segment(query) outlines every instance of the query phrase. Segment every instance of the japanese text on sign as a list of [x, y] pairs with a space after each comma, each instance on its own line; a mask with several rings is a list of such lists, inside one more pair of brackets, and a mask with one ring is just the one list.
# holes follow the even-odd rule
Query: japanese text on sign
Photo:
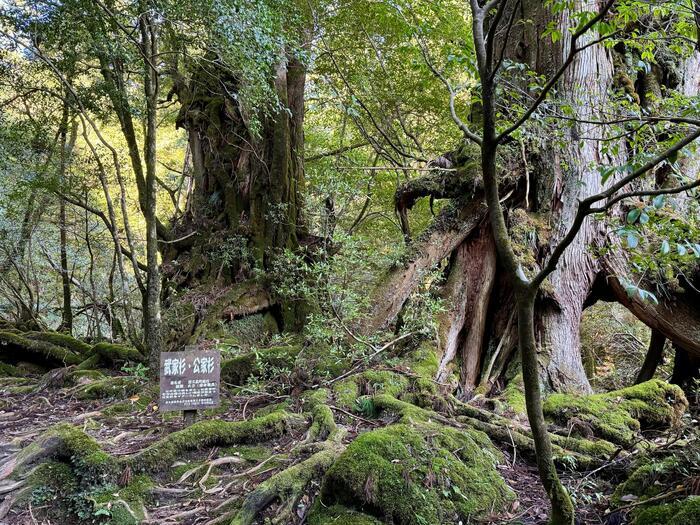
[[209, 351], [187, 350], [183, 352], [169, 352], [161, 354], [160, 371], [160, 407], [161, 411], [184, 410], [192, 410], [216, 407], [219, 403], [220, 369], [220, 355], [218, 351]]

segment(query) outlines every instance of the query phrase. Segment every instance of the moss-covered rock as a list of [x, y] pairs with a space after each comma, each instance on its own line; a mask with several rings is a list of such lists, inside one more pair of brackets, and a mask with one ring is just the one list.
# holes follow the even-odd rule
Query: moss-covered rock
[[611, 505], [615, 507], [623, 505], [623, 496], [631, 495], [641, 500], [647, 499], [655, 496], [667, 490], [669, 486], [677, 476], [678, 471], [681, 464], [679, 458], [671, 456], [666, 458], [654, 460], [647, 458], [643, 459], [624, 482], [617, 487], [611, 499]]
[[614, 443], [629, 447], [633, 443], [638, 430], [653, 428], [657, 429], [670, 428], [677, 426], [688, 405], [686, 399], [680, 387], [655, 379], [634, 386], [602, 394], [587, 395], [553, 394], [546, 399], [543, 406], [545, 415], [559, 424], [569, 426], [576, 431], [576, 425], [585, 428], [590, 427], [594, 434]]
[[635, 513], [635, 516], [632, 521], [632, 525], [657, 525], [661, 524], [676, 525], [697, 525], [700, 521], [700, 497], [692, 496], [675, 502], [644, 508]]
[[321, 497], [323, 505], [338, 503], [361, 510], [391, 523], [402, 524], [438, 524], [478, 518], [494, 509], [501, 508], [514, 497], [495, 467], [502, 457], [485, 435], [478, 431], [462, 431], [434, 423], [414, 421], [411, 425], [397, 424], [363, 434], [353, 441], [328, 471], [324, 479]]

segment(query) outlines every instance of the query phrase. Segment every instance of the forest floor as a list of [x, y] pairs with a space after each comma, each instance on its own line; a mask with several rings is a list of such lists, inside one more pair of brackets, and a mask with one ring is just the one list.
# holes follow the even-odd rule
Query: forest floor
[[[11, 393], [7, 386], [12, 383], [0, 383], [4, 409], [0, 410], [0, 466], [15, 450], [11, 444], [29, 443], [53, 424], [67, 422], [79, 427], [101, 444], [105, 450], [116, 457], [135, 453], [176, 430], [183, 428], [181, 413], [161, 413], [153, 400], [144, 404], [138, 395], [125, 399], [80, 400], [75, 397], [75, 388], [46, 388], [25, 393]], [[196, 525], [222, 523], [222, 510], [232, 501], [239, 500], [254, 487], [289, 465], [290, 451], [304, 439], [303, 429], [261, 445], [214, 448], [186, 453], [156, 478], [146, 507], [147, 523], [157, 524], [178, 523]], [[519, 523], [525, 525], [545, 523], [548, 515], [548, 503], [533, 465], [514, 445], [501, 447], [505, 459], [497, 469], [518, 497], [507, 511], [488, 516], [482, 523]], [[580, 523], [605, 524], [606, 495], [590, 472], [572, 472], [565, 476], [565, 481], [578, 499], [577, 506]], [[226, 408], [213, 414], [202, 414], [199, 418], [214, 417], [227, 421], [249, 420], [255, 412], [289, 397], [260, 393], [235, 396], [223, 388], [222, 399]], [[350, 442], [360, 433], [393, 422], [389, 420], [368, 419], [331, 405], [338, 424], [348, 431], [343, 441]], [[30, 503], [27, 508], [13, 508], [1, 523], [21, 525], [61, 524], [44, 511], [50, 507]], [[319, 482], [312, 482], [295, 508], [295, 523], [304, 523], [305, 515], [320, 489]], [[275, 516], [278, 508], [274, 503], [264, 511], [262, 518]], [[24, 385], [35, 385], [40, 377], [22, 379]], [[301, 412], [301, 408], [292, 404], [287, 410]], [[124, 411], [125, 401], [132, 405]]]

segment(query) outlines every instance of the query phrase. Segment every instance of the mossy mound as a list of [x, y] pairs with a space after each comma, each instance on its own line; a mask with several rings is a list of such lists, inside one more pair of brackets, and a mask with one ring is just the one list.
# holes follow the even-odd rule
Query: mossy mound
[[657, 525], [661, 524], [676, 525], [697, 525], [700, 521], [700, 497], [694, 496], [666, 504], [652, 506], [639, 510], [632, 521], [632, 525]]
[[315, 525], [381, 525], [382, 522], [371, 516], [347, 508], [340, 505], [334, 505], [330, 507], [325, 507], [317, 502], [313, 507], [308, 517], [308, 525]]
[[140, 391], [143, 386], [142, 382], [137, 378], [129, 376], [116, 376], [93, 380], [79, 388], [75, 394], [78, 399], [101, 399], [121, 397], [128, 397]]
[[689, 461], [680, 455], [661, 458], [644, 458], [637, 462], [637, 466], [625, 481], [617, 487], [611, 498], [611, 506], [616, 507], [624, 505], [624, 496], [632, 496], [641, 501], [654, 497], [681, 483], [688, 477], [700, 474], [694, 459]]
[[282, 411], [276, 411], [264, 416], [255, 418], [247, 421], [229, 422], [218, 420], [208, 420], [198, 422], [184, 429], [170, 434], [164, 438], [129, 458], [130, 463], [135, 470], [147, 471], [154, 470], [169, 465], [184, 451], [201, 449], [213, 446], [229, 446], [237, 444], [252, 444], [264, 442], [280, 436], [294, 428], [304, 424], [305, 420], [302, 416]]
[[90, 353], [92, 349], [92, 345], [79, 340], [67, 334], [51, 331], [31, 331], [24, 334], [28, 339], [50, 342], [49, 343], [66, 348], [80, 355], [86, 355]]
[[26, 498], [36, 507], [49, 506], [52, 518], [58, 523], [69, 523], [73, 520], [76, 508], [76, 495], [80, 489], [79, 481], [69, 464], [57, 461], [49, 461], [40, 465], [32, 471], [27, 480], [27, 489], [20, 498], [22, 502]]
[[84, 359], [81, 355], [68, 348], [56, 345], [50, 342], [40, 340], [30, 339], [20, 334], [8, 331], [0, 331], [0, 360], [11, 363], [17, 363], [22, 361], [26, 361], [50, 367], [58, 367], [78, 364]]
[[100, 356], [102, 361], [111, 364], [118, 364], [131, 362], [134, 363], [144, 363], [146, 359], [136, 348], [124, 345], [105, 342], [95, 344], [92, 348], [93, 353]]
[[224, 360], [221, 365], [221, 381], [238, 386], [243, 385], [251, 377], [263, 377], [269, 374], [273, 374], [282, 369], [291, 370], [301, 349], [299, 345], [273, 347], [259, 350]]
[[36, 440], [26, 447], [9, 463], [7, 468], [15, 469], [14, 475], [19, 476], [29, 472], [36, 463], [51, 460], [62, 461], [70, 465], [73, 472], [82, 483], [89, 485], [103, 484], [118, 473], [119, 467], [116, 460], [102, 449], [97, 442], [80, 429], [67, 423], [60, 423], [51, 427], [39, 436]]
[[[650, 381], [608, 393], [583, 396], [566, 394], [553, 394], [546, 399], [543, 405], [545, 416], [559, 424], [567, 426], [576, 431], [577, 426], [590, 428], [595, 435], [623, 446], [631, 446], [639, 430], [652, 428], [657, 429], [672, 428], [677, 426], [688, 405], [682, 390], [677, 386], [655, 379]], [[571, 422], [582, 423], [575, 425]]]
[[462, 431], [433, 423], [414, 421], [411, 425], [397, 424], [363, 434], [353, 441], [328, 471], [324, 479], [321, 496], [323, 505], [343, 504], [395, 524], [441, 524], [473, 519], [500, 508], [513, 498], [513, 494], [495, 468], [501, 456], [485, 435], [477, 431]]
[[28, 494], [32, 504], [43, 509], [58, 523], [100, 523], [106, 525], [137, 525], [146, 519], [145, 503], [149, 498], [148, 490], [155, 484], [146, 476], [136, 476], [126, 487], [120, 488], [113, 484], [97, 485], [86, 483], [77, 476], [75, 471], [68, 463], [50, 461], [40, 465], [32, 471], [28, 479]]

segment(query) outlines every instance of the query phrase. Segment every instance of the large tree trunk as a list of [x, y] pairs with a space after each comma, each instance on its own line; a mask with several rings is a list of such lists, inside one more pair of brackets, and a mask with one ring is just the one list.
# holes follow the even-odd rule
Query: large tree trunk
[[[462, 236], [455, 236], [456, 229], [440, 229], [438, 220], [425, 237], [413, 242], [410, 259], [404, 267], [392, 269], [376, 290], [371, 326], [377, 329], [391, 324], [424, 272], [436, 267], [444, 258], [452, 261], [450, 274], [445, 284], [446, 310], [441, 319], [438, 345], [440, 364], [437, 380], [446, 381], [455, 367], [461, 369], [460, 386], [467, 391], [480, 384], [479, 391], [488, 390], [508, 368], [508, 362], [515, 354], [513, 294], [506, 279], [486, 271], [475, 280], [472, 267], [487, 263], [488, 249], [470, 256], [471, 264], [465, 264], [464, 246], [478, 246], [483, 232], [466, 226]], [[601, 290], [594, 290], [606, 275], [615, 298], [630, 308], [640, 319], [688, 351], [697, 352], [700, 321], [691, 306], [695, 296], [689, 292], [657, 306], [629, 297], [615, 276], [627, 274], [627, 261], [613, 249], [601, 260], [594, 252], [607, 244], [608, 226], [591, 218], [586, 219], [577, 237], [565, 252], [556, 270], [544, 284], [535, 308], [535, 331], [540, 357], [540, 378], [543, 385], [553, 390], [587, 392], [591, 389], [581, 359], [580, 324], [583, 311]], [[508, 154], [521, 157], [519, 165], [513, 167], [513, 159], [505, 159], [501, 168], [501, 195], [509, 195], [507, 220], [530, 270], [539, 268], [572, 224], [578, 201], [602, 189], [601, 175], [594, 166], [624, 164], [624, 144], [618, 157], [601, 156], [599, 146], [602, 127], [579, 123], [565, 129], [564, 141], [545, 135], [524, 141]], [[526, 63], [539, 74], [549, 77], [563, 64], [570, 37], [568, 13], [553, 16], [542, 2], [530, 0], [521, 3], [517, 16], [532, 22], [515, 26], [503, 54], [513, 60]], [[610, 89], [627, 89], [618, 82], [620, 62], [615, 51], [596, 44], [578, 53], [558, 85], [558, 96], [564, 99], [579, 120], [601, 120], [608, 103]], [[406, 211], [418, 197], [451, 198], [469, 227], [467, 208], [481, 201], [483, 194], [471, 192], [472, 200], [459, 202], [454, 198], [459, 184], [434, 183], [441, 175], [432, 173], [404, 185], [396, 194], [397, 209], [404, 222], [409, 221]], [[689, 96], [698, 93], [700, 74], [697, 53], [685, 62], [682, 84], [668, 87]], [[562, 31], [563, 39], [555, 44], [540, 37], [552, 20]], [[486, 323], [479, 322], [483, 312], [474, 312], [471, 298], [477, 297], [489, 307]], [[595, 10], [595, 6], [576, 1], [576, 10]], [[670, 314], [672, 310], [689, 322], [683, 327]], [[469, 166], [470, 159], [463, 156], [454, 164]], [[466, 344], [480, 350], [458, 351]], [[685, 164], [696, 169], [697, 158]], [[650, 83], [639, 81], [639, 90]], [[520, 178], [513, 182], [513, 172]], [[643, 105], [645, 97], [637, 95]]]
[[[536, 333], [540, 349], [544, 354], [545, 381], [555, 390], [589, 391], [590, 387], [582, 362], [580, 348], [580, 323], [584, 303], [590, 292], [599, 267], [591, 247], [603, 244], [605, 229], [590, 218], [585, 221], [575, 240], [564, 254], [556, 270], [549, 279], [545, 294], [536, 313]], [[593, 167], [604, 161], [599, 154], [599, 143], [594, 139], [600, 135], [600, 127], [576, 123], [565, 133], [564, 144], [558, 144], [554, 141], [537, 145], [540, 149], [531, 169], [536, 193], [533, 211], [544, 216], [551, 231], [547, 244], [540, 250], [539, 259], [549, 258], [552, 247], [559, 243], [573, 221], [578, 200], [602, 190], [600, 173]], [[610, 53], [603, 46], [591, 46], [578, 54], [560, 81], [559, 94], [571, 107], [575, 118], [593, 120], [599, 119], [605, 107], [614, 72]], [[554, 18], [564, 37], [556, 44], [541, 45], [542, 35], [552, 16], [541, 1], [528, 1], [524, 3], [524, 18], [533, 20], [534, 24], [528, 25], [521, 42], [513, 42], [527, 50], [526, 62], [538, 73], [550, 77], [560, 67], [570, 46], [568, 27], [573, 24], [566, 11]], [[597, 10], [590, 2], [576, 2], [576, 9]]]
[[[273, 84], [280, 106], [269, 114], [248, 115], [235, 96], [240, 90], [239, 80], [226, 68], [217, 66], [218, 60], [212, 55], [206, 65], [196, 70], [188, 83], [181, 82], [177, 92], [181, 105], [177, 126], [187, 129], [192, 160], [194, 187], [189, 210], [175, 227], [175, 241], [165, 245], [163, 271], [173, 289], [188, 289], [202, 287], [223, 289], [254, 278], [255, 270], [269, 270], [274, 260], [285, 250], [296, 251], [309, 241], [302, 215], [303, 167], [303, 129], [305, 68], [295, 57], [283, 57], [277, 67]], [[283, 305], [284, 315], [277, 317], [293, 329], [302, 316], [298, 305]], [[258, 310], [267, 310], [270, 301], [260, 302]], [[200, 311], [200, 320], [207, 315]]]

